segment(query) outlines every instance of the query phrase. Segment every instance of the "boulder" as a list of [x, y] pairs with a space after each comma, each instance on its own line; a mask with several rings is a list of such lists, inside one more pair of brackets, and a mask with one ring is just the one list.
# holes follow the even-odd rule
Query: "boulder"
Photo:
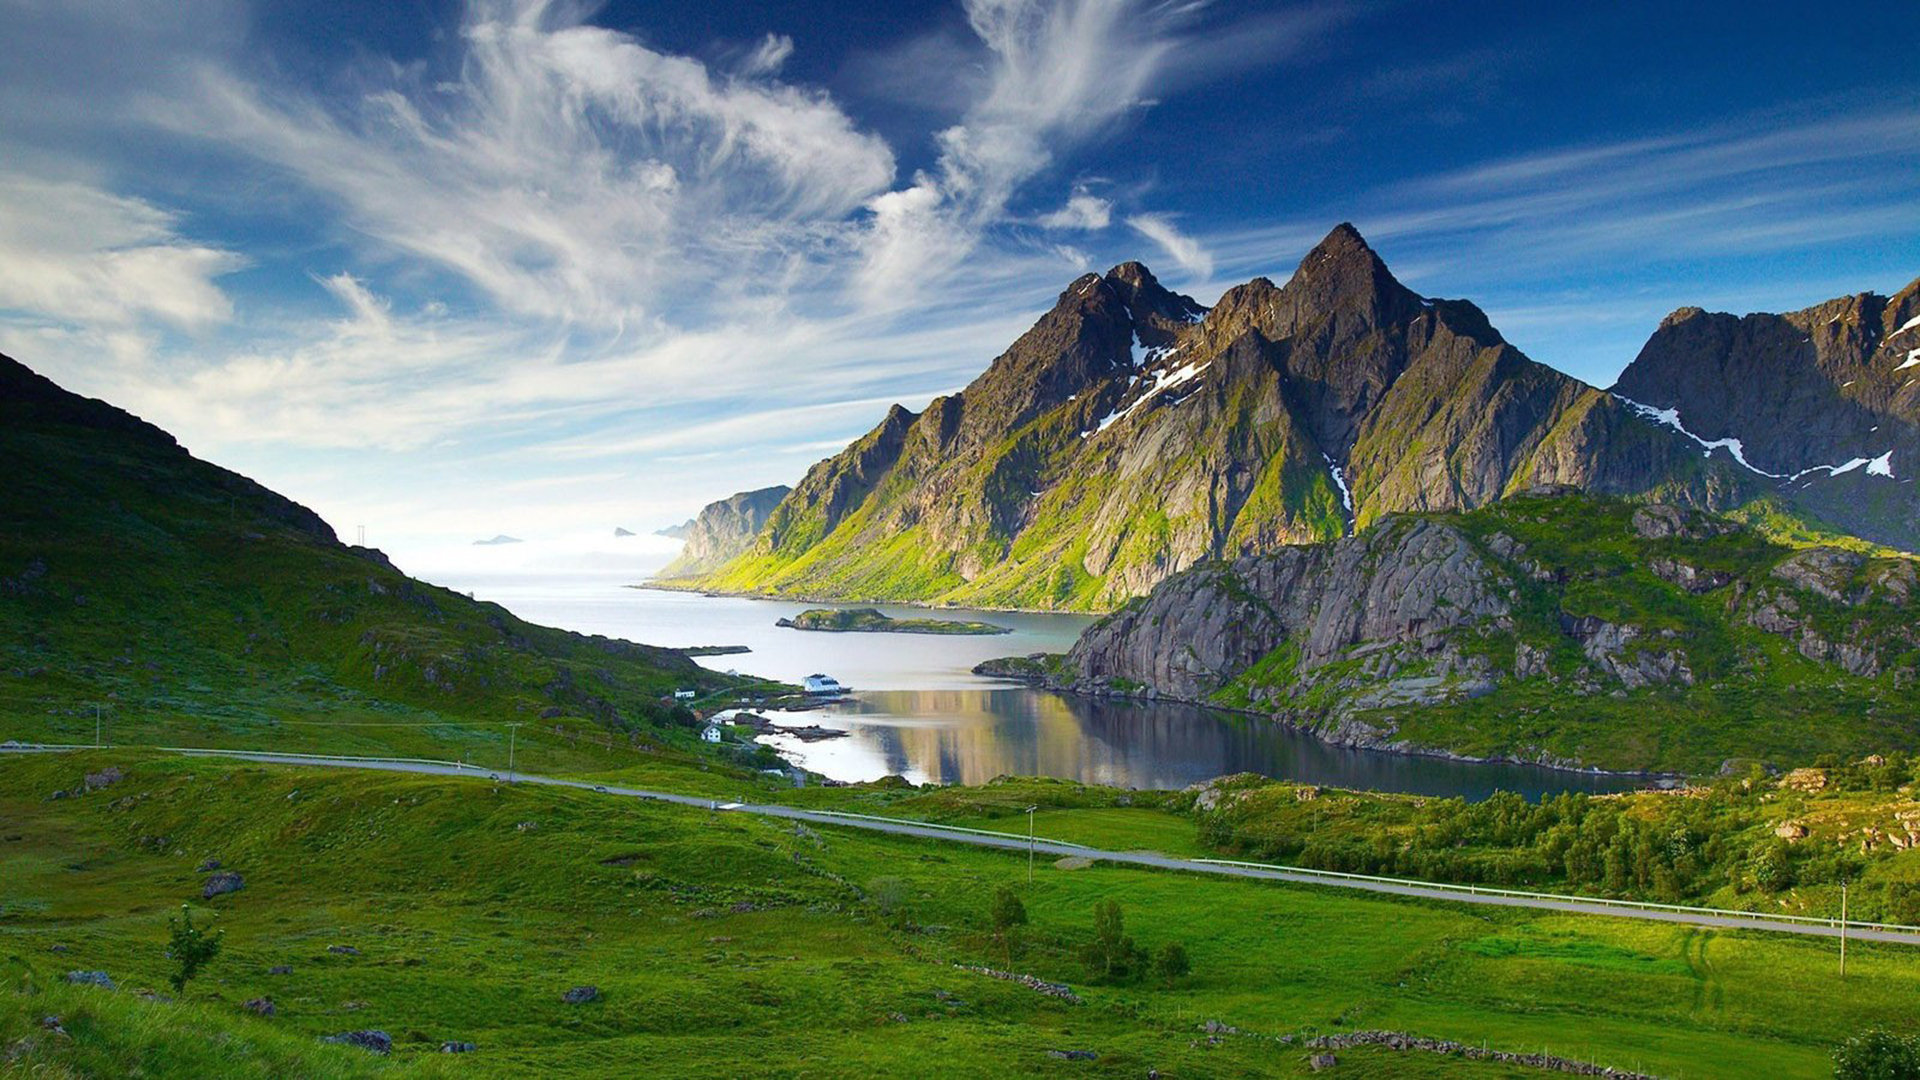
[[440, 1053], [470, 1053], [477, 1050], [476, 1043], [463, 1041], [446, 1041], [440, 1046]]
[[392, 1039], [386, 1032], [378, 1030], [358, 1030], [322, 1037], [321, 1042], [355, 1046], [373, 1053], [384, 1055], [391, 1053]]
[[197, 872], [203, 873], [207, 873], [221, 869], [221, 861], [217, 858], [209, 857], [197, 868]]
[[331, 954], [355, 956], [361, 955], [361, 951], [355, 947], [347, 945], [337, 945], [329, 945], [326, 951]]
[[239, 873], [228, 871], [220, 871], [209, 875], [203, 887], [203, 898], [207, 899], [241, 890], [244, 886], [244, 880]]
[[95, 985], [111, 990], [116, 988], [115, 983], [105, 971], [71, 971], [65, 977], [65, 981], [70, 984], [81, 985]]
[[274, 1016], [276, 1011], [274, 1002], [270, 998], [264, 997], [247, 1000], [242, 1007], [248, 1011], [261, 1016]]
[[600, 992], [597, 987], [590, 985], [581, 985], [573, 988], [565, 992], [562, 997], [563, 1001], [568, 1004], [578, 1005], [592, 1002], [600, 999]]
[[88, 793], [118, 782], [124, 778], [123, 772], [118, 767], [110, 766], [98, 771], [85, 774], [84, 781], [84, 788]]
[[1314, 1071], [1320, 1071], [1333, 1068], [1338, 1064], [1336, 1054], [1323, 1052], [1310, 1055], [1309, 1066]]
[[293, 968], [289, 965], [277, 965], [270, 968], [268, 972], [269, 975], [291, 975]]

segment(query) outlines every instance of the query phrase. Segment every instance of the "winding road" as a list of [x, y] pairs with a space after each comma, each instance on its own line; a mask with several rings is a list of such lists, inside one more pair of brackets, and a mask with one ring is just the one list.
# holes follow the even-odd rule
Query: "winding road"
[[[745, 803], [522, 773], [515, 773], [515, 782], [579, 789], [611, 796], [639, 798], [710, 810], [784, 819], [831, 827], [850, 828], [1055, 857], [1075, 856], [1109, 863], [1211, 875], [1349, 889], [1426, 900], [1522, 908], [1648, 920], [1714, 928], [1741, 929], [1836, 938], [1843, 932], [1837, 921], [1794, 920], [1709, 909], [1649, 906], [1434, 883], [1421, 883], [1227, 861], [1177, 858], [1147, 851], [1109, 851], [1059, 841], [886, 818], [768, 804]], [[345, 768], [484, 779], [494, 778], [496, 772], [458, 763], [413, 759], [381, 759], [189, 748], [140, 748], [165, 750], [185, 755], [229, 758], [268, 764]], [[1846, 939], [1920, 946], [1920, 932], [1852, 922], [1844, 930]], [[5, 745], [0, 753], [60, 752], [89, 748], [65, 746]]]

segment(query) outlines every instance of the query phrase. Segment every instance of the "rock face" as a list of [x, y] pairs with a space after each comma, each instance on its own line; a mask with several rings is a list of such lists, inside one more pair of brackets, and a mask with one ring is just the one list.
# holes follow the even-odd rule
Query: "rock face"
[[1137, 262], [1075, 280], [1036, 324], [969, 386], [916, 414], [896, 406], [870, 434], [812, 469], [776, 509], [750, 548], [699, 583], [714, 588], [857, 600], [951, 601], [989, 606], [1102, 610], [1192, 565], [1348, 535], [1396, 511], [1466, 509], [1545, 483], [1715, 505], [1744, 491], [1737, 466], [1704, 459], [1695, 443], [1604, 393], [1524, 357], [1469, 302], [1424, 298], [1401, 285], [1355, 230], [1343, 224], [1307, 255], [1286, 285], [1261, 278], [1228, 291], [1212, 311], [1165, 289]]
[[740, 493], [708, 505], [693, 519], [682, 526], [660, 531], [660, 535], [684, 539], [685, 546], [679, 556], [658, 574], [663, 580], [692, 577], [715, 570], [746, 549], [765, 524], [770, 513], [791, 490], [782, 484], [771, 487]]
[[[1656, 709], [1683, 726], [1703, 719], [1719, 693], [1742, 695], [1732, 714], [1742, 726], [1763, 719], [1768, 709], [1841, 708], [1906, 716], [1919, 703], [1920, 627], [1914, 618], [1920, 563], [1832, 548], [1789, 549], [1696, 509], [1576, 495], [1519, 496], [1467, 514], [1393, 516], [1355, 537], [1207, 564], [1182, 572], [1088, 629], [1063, 660], [1021, 664], [1028, 677], [1071, 691], [1208, 702], [1269, 714], [1340, 743], [1571, 763], [1579, 753], [1546, 753], [1543, 743], [1576, 747], [1589, 738], [1619, 753], [1601, 718], [1640, 730]], [[1822, 701], [1785, 703], [1777, 670], [1780, 641], [1819, 667], [1784, 678], [1820, 688]], [[1754, 744], [1732, 750], [1762, 757], [1781, 748]], [[1660, 759], [1647, 754], [1614, 767], [1648, 767]], [[1508, 716], [1532, 716], [1523, 726], [1500, 728]], [[1697, 702], [1686, 695], [1696, 684], [1713, 690]]]
[[[1088, 630], [1069, 653], [1066, 666], [1085, 683], [1136, 683], [1176, 698], [1203, 700], [1285, 644], [1291, 644], [1295, 671], [1311, 675], [1362, 649], [1370, 696], [1421, 700], [1440, 692], [1450, 678], [1464, 677], [1476, 685], [1490, 674], [1485, 666], [1447, 647], [1453, 630], [1511, 621], [1505, 576], [1458, 527], [1406, 518], [1331, 544], [1301, 546], [1197, 570], [1171, 580], [1148, 596]], [[1269, 688], [1260, 688], [1253, 700], [1268, 700]]]
[[1649, 413], [1707, 443], [1733, 442], [1708, 452], [1731, 461], [1736, 448], [1750, 477], [1776, 489], [1783, 500], [1855, 534], [1909, 550], [1920, 550], [1920, 490], [1908, 481], [1920, 472], [1920, 280], [1889, 297], [1868, 293], [1838, 298], [1796, 312], [1739, 316], [1685, 307], [1665, 319], [1613, 388], [1614, 393], [1646, 406]]

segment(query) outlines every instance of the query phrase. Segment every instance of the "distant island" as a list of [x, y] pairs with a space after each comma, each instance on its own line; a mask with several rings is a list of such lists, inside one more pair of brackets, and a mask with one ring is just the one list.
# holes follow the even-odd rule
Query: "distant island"
[[491, 546], [506, 545], [522, 543], [521, 539], [504, 534], [500, 534], [491, 538], [473, 541], [473, 546]]
[[835, 632], [870, 632], [949, 635], [992, 635], [1012, 632], [1010, 628], [983, 622], [918, 618], [894, 619], [872, 608], [851, 609], [811, 609], [791, 618], [783, 618], [776, 621], [776, 626], [804, 630]]

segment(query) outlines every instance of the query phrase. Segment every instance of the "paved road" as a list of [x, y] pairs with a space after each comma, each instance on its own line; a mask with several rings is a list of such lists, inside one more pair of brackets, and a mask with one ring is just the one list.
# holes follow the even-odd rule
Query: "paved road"
[[[1428, 900], [1557, 911], [1732, 929], [1744, 929], [1835, 938], [1842, 933], [1837, 926], [1705, 913], [1617, 907], [1597, 902], [1465, 892], [1452, 888], [1325, 876], [1309, 872], [1182, 859], [1149, 852], [1114, 852], [1044, 840], [1030, 842], [1024, 837], [965, 831], [908, 822], [846, 815], [771, 804], [738, 803], [702, 797], [517, 773], [517, 782], [572, 788], [710, 809], [986, 847], [1054, 856], [1076, 856], [1112, 863], [1204, 874], [1351, 889]], [[496, 774], [478, 767], [427, 761], [373, 760], [226, 750], [182, 750], [176, 752], [300, 766], [337, 767], [485, 779]], [[1920, 934], [1852, 927], [1845, 932], [1849, 939], [1920, 945]], [[36, 752], [42, 747], [0, 747], [8, 752]]]

